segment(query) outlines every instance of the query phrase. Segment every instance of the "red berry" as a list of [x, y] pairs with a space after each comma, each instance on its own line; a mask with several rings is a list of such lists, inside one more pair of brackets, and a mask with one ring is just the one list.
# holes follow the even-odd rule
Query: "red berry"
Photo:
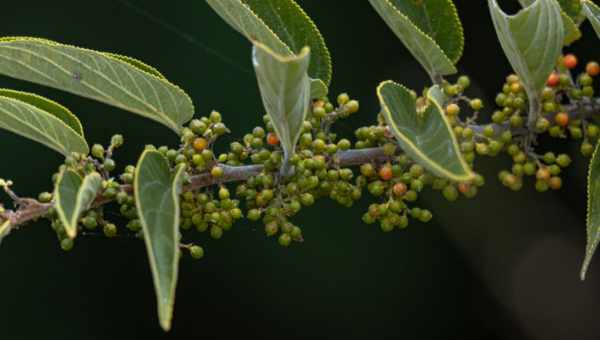
[[564, 112], [559, 112], [561, 113], [556, 114], [555, 119], [556, 124], [562, 127], [566, 127], [569, 123], [569, 116], [568, 114]]
[[279, 144], [279, 139], [276, 134], [271, 132], [271, 133], [268, 134], [267, 139], [267, 143], [270, 145], [274, 145], [272, 146]]
[[576, 67], [578, 62], [577, 58], [576, 56], [572, 54], [567, 54], [569, 55], [564, 56], [563, 61], [563, 65], [568, 69], [572, 69]]
[[559, 75], [555, 72], [552, 72], [548, 78], [547, 81], [547, 85], [550, 87], [555, 87], [559, 85], [560, 79]]
[[471, 188], [470, 189], [470, 184], [465, 182], [462, 182], [458, 184], [458, 190], [463, 194], [465, 194], [469, 192]]
[[393, 177], [393, 173], [392, 168], [390, 165], [384, 165], [379, 171], [379, 175], [382, 180], [389, 180]]
[[591, 76], [593, 77], [599, 75], [600, 73], [600, 65], [596, 62], [589, 62], [586, 67], [586, 73]]

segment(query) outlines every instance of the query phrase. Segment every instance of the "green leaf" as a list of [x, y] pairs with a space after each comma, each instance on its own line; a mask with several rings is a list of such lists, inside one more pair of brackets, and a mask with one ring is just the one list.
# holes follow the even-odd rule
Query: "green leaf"
[[588, 186], [587, 191], [588, 195], [587, 216], [587, 241], [585, 257], [580, 274], [581, 280], [584, 280], [591, 261], [593, 256], [600, 241], [600, 150], [600, 144], [598, 144], [593, 155], [589, 166], [588, 175]]
[[55, 199], [55, 207], [58, 215], [64, 227], [68, 237], [75, 238], [77, 231], [78, 222], [83, 212], [89, 209], [102, 187], [102, 178], [99, 174], [95, 172], [85, 176], [82, 180], [80, 175], [74, 171], [67, 169], [61, 173], [56, 184], [54, 197]]
[[[565, 34], [564, 45], [568, 46], [582, 37], [582, 34], [575, 19], [581, 16], [581, 6], [579, 3], [579, 0], [558, 0], [561, 7], [561, 16], [563, 20], [564, 30]], [[520, 4], [524, 7], [526, 7], [534, 3], [536, 0], [519, 0]], [[579, 4], [579, 14], [575, 14], [575, 7]], [[571, 14], [567, 14], [568, 10]]]
[[284, 167], [292, 155], [303, 128], [303, 123], [309, 111], [310, 99], [310, 83], [307, 71], [310, 58], [310, 49], [307, 47], [301, 51], [300, 55], [291, 57], [278, 55], [266, 46], [255, 41], [253, 52], [253, 62], [264, 106], [270, 118], [284, 151], [285, 158]]
[[417, 1], [395, 0], [368, 0], [387, 24], [434, 80], [441, 76], [453, 74], [457, 72], [454, 65], [462, 55], [464, 43], [463, 29], [455, 7], [451, 0], [425, 0]]
[[3, 238], [5, 238], [10, 233], [11, 229], [11, 225], [9, 220], [7, 220], [3, 222], [0, 225], [0, 243], [2, 243]]
[[318, 79], [310, 79], [310, 89], [311, 99], [323, 98], [323, 97], [327, 96], [328, 92], [328, 88], [327, 86], [322, 80]]
[[126, 110], [156, 121], [179, 133], [183, 124], [193, 117], [194, 108], [190, 98], [183, 90], [164, 79], [146, 65], [134, 59], [57, 43], [42, 39], [19, 37], [0, 39], [0, 74], [56, 88]]
[[582, 0], [583, 8], [583, 12], [588, 19], [591, 23], [595, 31], [600, 39], [600, 7], [591, 1], [587, 0]]
[[27, 103], [51, 114], [63, 121], [66, 125], [70, 127], [81, 136], [84, 137], [84, 132], [80, 121], [70, 110], [58, 103], [51, 100], [35, 94], [26, 92], [17, 91], [9, 89], [0, 89], [0, 96], [16, 99]]
[[436, 175], [455, 181], [470, 181], [474, 175], [463, 158], [452, 130], [444, 115], [442, 107], [444, 96], [438, 86], [431, 87], [427, 95], [427, 106], [417, 108], [417, 101], [414, 94], [402, 85], [389, 81], [385, 81], [379, 85], [377, 92], [382, 108], [383, 115], [391, 131], [404, 151], [417, 162]]
[[316, 88], [312, 91], [317, 94], [323, 93], [322, 85], [328, 88], [332, 75], [331, 57], [324, 40], [314, 23], [296, 2], [292, 0], [207, 0], [208, 4], [231, 26], [251, 41], [256, 41], [267, 46], [277, 54], [290, 57], [301, 52], [302, 48], [306, 46], [310, 47], [312, 55], [308, 70], [309, 76], [315, 80], [321, 80], [322, 84], [314, 83]]
[[178, 264], [180, 256], [179, 246], [180, 238], [179, 230], [180, 214], [179, 197], [184, 175], [184, 167], [180, 167], [174, 172], [170, 169], [167, 159], [157, 151], [146, 150], [142, 155], [137, 163], [134, 185], [134, 192], [137, 209], [142, 226], [156, 293], [158, 314], [161, 327], [166, 331], [170, 330], [174, 304], [178, 273]]
[[[0, 94], [0, 127], [7, 130], [43, 144], [50, 148], [59, 152], [66, 156], [74, 152], [85, 154], [89, 152], [88, 145], [82, 134], [80, 126], [77, 121], [69, 118], [70, 112], [53, 102], [31, 94], [7, 91], [3, 90]], [[78, 125], [79, 132], [70, 126], [72, 125]], [[49, 112], [41, 108], [46, 108], [53, 111]]]
[[561, 52], [565, 34], [563, 24], [560, 5], [554, 0], [538, 0], [511, 17], [504, 13], [495, 0], [488, 0], [490, 11], [499, 40], [506, 55], [515, 72], [519, 75], [527, 93], [530, 105], [530, 123], [536, 118], [540, 108], [539, 97], [541, 91], [544, 87], [548, 76], [552, 71]]
[[585, 19], [583, 12], [582, 0], [557, 0], [562, 9], [577, 26]]

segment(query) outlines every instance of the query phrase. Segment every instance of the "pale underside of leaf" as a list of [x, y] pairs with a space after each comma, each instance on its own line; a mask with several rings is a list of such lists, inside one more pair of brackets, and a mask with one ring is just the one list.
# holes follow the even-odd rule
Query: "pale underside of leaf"
[[431, 78], [435, 81], [441, 76], [453, 74], [457, 71], [452, 61], [434, 40], [422, 31], [405, 15], [396, 8], [390, 0], [369, 0], [370, 3], [386, 23], [429, 74]]
[[156, 294], [158, 315], [161, 327], [166, 331], [170, 329], [172, 318], [178, 274], [178, 264], [180, 256], [179, 244], [180, 240], [179, 228], [180, 214], [179, 197], [184, 175], [184, 167], [179, 167], [174, 173], [170, 168], [167, 160], [159, 152], [147, 150], [143, 153], [136, 168], [134, 191], [137, 208], [142, 227]]
[[532, 4], [512, 16], [505, 14], [495, 0], [488, 0], [490, 11], [499, 40], [508, 60], [524, 85], [530, 104], [530, 117], [537, 117], [539, 109], [539, 95], [545, 84], [548, 76], [552, 71], [561, 52], [564, 39], [564, 30], [560, 7], [555, 0], [537, 0]]
[[583, 7], [583, 12], [588, 19], [591, 23], [595, 31], [600, 39], [600, 7], [591, 1], [587, 0], [582, 1]]
[[80, 120], [68, 109], [60, 104], [36, 94], [8, 89], [0, 89], [0, 96], [8, 97], [25, 102], [51, 114], [62, 120], [67, 125], [77, 132], [80, 136], [84, 137], [84, 132]]
[[159, 122], [175, 131], [179, 132], [183, 124], [193, 117], [194, 108], [190, 98], [180, 88], [153, 74], [143, 70], [138, 63], [137, 67], [132, 60], [123, 61], [123, 57], [117, 58], [107, 53], [94, 51], [35, 38], [4, 38], [0, 43], [0, 74], [52, 87], [95, 100], [129, 111]]
[[55, 207], [61, 221], [69, 238], [75, 238], [77, 233], [77, 228], [78, 222], [83, 212], [88, 209], [95, 199], [102, 186], [102, 178], [99, 174], [95, 172], [85, 176], [82, 181], [81, 176], [72, 170], [64, 170], [57, 182], [55, 190]]
[[269, 116], [283, 148], [286, 160], [292, 155], [303, 128], [303, 124], [309, 111], [310, 101], [310, 83], [307, 71], [310, 58], [310, 48], [303, 49], [300, 55], [293, 57], [287, 57], [278, 55], [266, 46], [255, 41], [253, 52], [253, 62], [264, 106]]
[[582, 280], [584, 280], [593, 256], [600, 240], [600, 150], [600, 144], [598, 144], [593, 155], [589, 165], [588, 176], [587, 199], [587, 242], [585, 256], [580, 275]]
[[[565, 35], [564, 44], [566, 46], [568, 46], [582, 37], [582, 34], [577, 24], [574, 20], [574, 18], [567, 14], [562, 3], [561, 5], [561, 14], [563, 21]], [[519, 0], [521, 6], [525, 7], [529, 6], [537, 0]]]
[[51, 114], [25, 102], [13, 98], [5, 97], [0, 95], [0, 127], [7, 130], [40, 143], [66, 156], [74, 152], [87, 154], [89, 149], [87, 143], [83, 137], [57, 117]]
[[443, 102], [443, 94], [437, 85], [433, 87], [428, 92], [428, 105], [421, 114], [417, 112], [416, 100], [411, 92], [401, 85], [391, 81], [387, 81], [380, 84], [377, 91], [382, 108], [383, 115], [391, 131], [404, 151], [417, 162], [436, 175], [455, 181], [468, 181], [473, 179], [474, 175], [464, 160], [460, 151], [452, 129], [445, 117], [441, 106]]
[[[239, 0], [207, 0], [207, 2], [219, 16], [233, 28], [252, 42], [258, 42], [266, 46], [275, 53], [282, 56], [293, 57], [301, 50], [295, 51], [278, 36], [248, 4]], [[312, 79], [311, 84], [311, 88], [312, 98], [320, 98], [327, 94], [327, 84], [331, 77], [330, 73], [327, 79]], [[331, 64], [329, 53], [325, 47], [326, 54], [323, 58], [327, 63]], [[305, 23], [310, 27], [313, 25], [312, 21]], [[316, 78], [319, 74], [311, 75]]]

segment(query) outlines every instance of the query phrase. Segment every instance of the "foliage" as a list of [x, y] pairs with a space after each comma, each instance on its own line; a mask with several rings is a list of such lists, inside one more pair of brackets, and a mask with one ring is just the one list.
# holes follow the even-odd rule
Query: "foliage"
[[[470, 78], [463, 75], [452, 81], [444, 78], [457, 72], [456, 66], [464, 47], [463, 26], [451, 0], [370, 0], [371, 5], [424, 68], [433, 81], [419, 94], [392, 80], [382, 82], [376, 91], [382, 108], [373, 124], [355, 130], [355, 141], [337, 137], [332, 128], [337, 122], [359, 112], [359, 102], [343, 92], [332, 101], [327, 95], [332, 76], [331, 58], [325, 42], [313, 21], [293, 0], [206, 0], [216, 13], [251, 42], [254, 67], [265, 110], [264, 123], [230, 144], [227, 151], [216, 156], [213, 149], [222, 136], [230, 132], [218, 110], [194, 119], [194, 107], [188, 95], [153, 67], [131, 57], [85, 49], [38, 38], [14, 37], [0, 38], [0, 74], [60, 89], [108, 104], [161, 123], [179, 135], [181, 144], [169, 146], [148, 145], [135, 166], [129, 165], [118, 175], [113, 155], [125, 140], [120, 134], [112, 137], [108, 146], [87, 143], [81, 123], [73, 113], [58, 103], [31, 93], [0, 88], [0, 127], [45, 145], [66, 157], [53, 176], [54, 192], [41, 192], [37, 198], [21, 198], [11, 190], [12, 181], [0, 180], [0, 186], [13, 201], [15, 209], [0, 208], [0, 241], [14, 230], [38, 218], [48, 219], [64, 251], [70, 250], [83, 231], [100, 229], [106, 238], [127, 235], [144, 239], [156, 294], [159, 323], [165, 331], [171, 328], [181, 250], [198, 260], [204, 256], [203, 246], [183, 242], [195, 232], [208, 233], [213, 240], [221, 239], [241, 218], [263, 222], [266, 236], [274, 238], [284, 248], [304, 241], [302, 227], [292, 224], [293, 216], [325, 196], [349, 208], [367, 192], [375, 199], [361, 219], [367, 224], [378, 223], [383, 232], [405, 229], [412, 221], [429, 222], [433, 212], [416, 205], [421, 192], [432, 187], [449, 201], [475, 197], [485, 178], [473, 170], [476, 157], [506, 154], [513, 160], [512, 168], [498, 172], [499, 181], [514, 192], [522, 188], [527, 177], [532, 177], [536, 190], [543, 192], [562, 188], [561, 172], [572, 162], [569, 154], [536, 153], [538, 135], [581, 140], [580, 153], [591, 158], [588, 180], [588, 243], [581, 275], [583, 279], [600, 238], [599, 182], [600, 164], [598, 153], [600, 98], [594, 96], [594, 78], [600, 75], [600, 64], [591, 60], [579, 75], [573, 73], [579, 62], [574, 54], [563, 55], [562, 48], [582, 37], [579, 27], [587, 18], [600, 37], [600, 8], [589, 0], [520, 0], [524, 8], [513, 16], [506, 15], [495, 0], [487, 0], [498, 39], [515, 73], [508, 76], [491, 112], [491, 123], [479, 124], [485, 105], [481, 99], [469, 97]], [[124, 223], [111, 223], [109, 203], [116, 203]]]

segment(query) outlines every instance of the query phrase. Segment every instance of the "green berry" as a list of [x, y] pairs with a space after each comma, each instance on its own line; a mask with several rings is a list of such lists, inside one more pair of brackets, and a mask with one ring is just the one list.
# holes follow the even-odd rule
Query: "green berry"
[[571, 162], [571, 158], [566, 154], [561, 154], [556, 158], [556, 162], [560, 167], [564, 168], [568, 166]]
[[204, 254], [204, 250], [201, 246], [195, 245], [194, 245], [189, 248], [190, 254], [194, 259], [199, 259], [203, 258]]
[[116, 236], [117, 234], [117, 226], [111, 223], [108, 223], [103, 226], [103, 232], [105, 236], [111, 238]]
[[91, 152], [92, 156], [93, 156], [100, 159], [104, 157], [104, 153], [105, 151], [103, 146], [99, 144], [94, 144], [92, 147]]
[[61, 249], [64, 251], [69, 251], [73, 248], [74, 244], [74, 242], [72, 239], [66, 238], [64, 239], [62, 239], [60, 243]]
[[287, 247], [291, 244], [292, 238], [289, 233], [283, 233], [279, 236], [278, 241], [278, 242], [281, 246], [285, 247]]
[[52, 199], [53, 197], [52, 193], [47, 192], [43, 192], [38, 195], [38, 201], [42, 203], [49, 203]]

